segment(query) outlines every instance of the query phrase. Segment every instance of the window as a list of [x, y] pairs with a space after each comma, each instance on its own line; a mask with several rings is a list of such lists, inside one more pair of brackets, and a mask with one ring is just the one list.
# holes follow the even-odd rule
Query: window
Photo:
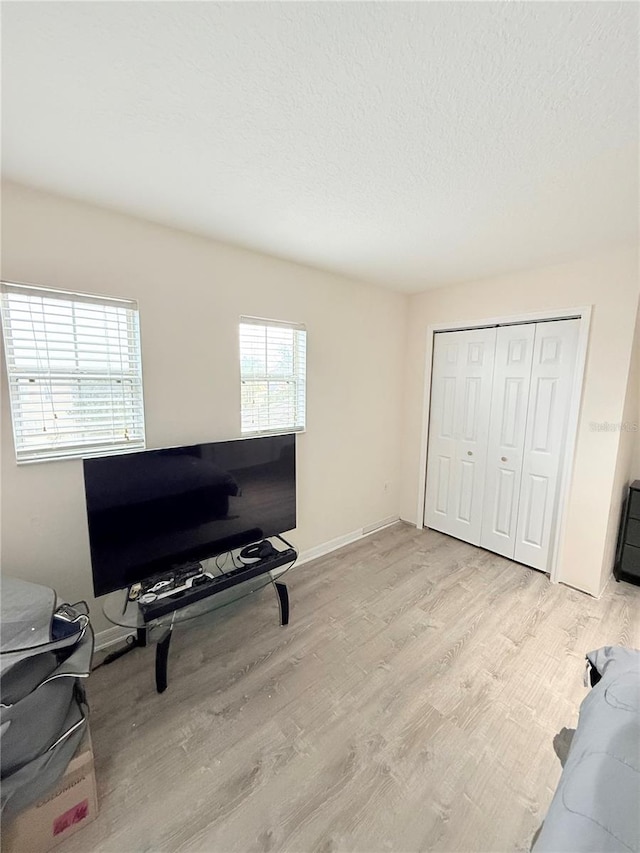
[[1, 297], [2, 321], [17, 462], [95, 455], [144, 448], [145, 443], [139, 326], [137, 304], [131, 300], [113, 299], [11, 283], [2, 283]]
[[306, 331], [303, 325], [246, 317], [241, 317], [240, 328], [241, 406], [241, 433], [255, 433], [301, 431], [305, 429], [306, 365]]

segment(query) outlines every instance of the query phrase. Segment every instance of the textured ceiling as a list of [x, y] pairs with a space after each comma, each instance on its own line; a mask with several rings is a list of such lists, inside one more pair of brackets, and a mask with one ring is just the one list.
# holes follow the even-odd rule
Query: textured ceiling
[[550, 263], [638, 238], [638, 4], [613, 2], [443, 3], [4, 2], [3, 7], [3, 172], [12, 179], [284, 257], [408, 291]]

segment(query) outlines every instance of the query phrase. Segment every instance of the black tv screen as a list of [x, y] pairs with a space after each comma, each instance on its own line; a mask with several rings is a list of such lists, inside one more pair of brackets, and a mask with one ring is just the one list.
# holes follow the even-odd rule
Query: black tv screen
[[200, 561], [293, 529], [296, 525], [295, 435], [289, 434], [202, 444], [103, 457], [84, 460], [84, 478], [94, 590], [96, 596], [124, 588], [160, 572], [194, 561]]

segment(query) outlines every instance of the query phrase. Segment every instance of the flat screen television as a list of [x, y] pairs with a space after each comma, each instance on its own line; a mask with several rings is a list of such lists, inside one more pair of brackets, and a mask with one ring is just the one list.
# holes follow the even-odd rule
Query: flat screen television
[[84, 460], [84, 479], [94, 591], [97, 596], [128, 587], [153, 575], [195, 561], [200, 561], [290, 530], [296, 526], [295, 434], [288, 434], [209, 443], [94, 458]]

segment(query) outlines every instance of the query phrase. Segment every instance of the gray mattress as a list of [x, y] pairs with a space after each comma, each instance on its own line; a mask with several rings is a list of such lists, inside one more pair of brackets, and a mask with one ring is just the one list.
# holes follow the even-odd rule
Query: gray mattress
[[588, 654], [589, 661], [602, 677], [589, 693], [581, 705], [578, 724], [561, 778], [539, 836], [533, 848], [534, 853], [558, 853], [562, 851], [605, 853], [612, 851], [640, 851], [640, 652], [622, 647], [605, 647]]

